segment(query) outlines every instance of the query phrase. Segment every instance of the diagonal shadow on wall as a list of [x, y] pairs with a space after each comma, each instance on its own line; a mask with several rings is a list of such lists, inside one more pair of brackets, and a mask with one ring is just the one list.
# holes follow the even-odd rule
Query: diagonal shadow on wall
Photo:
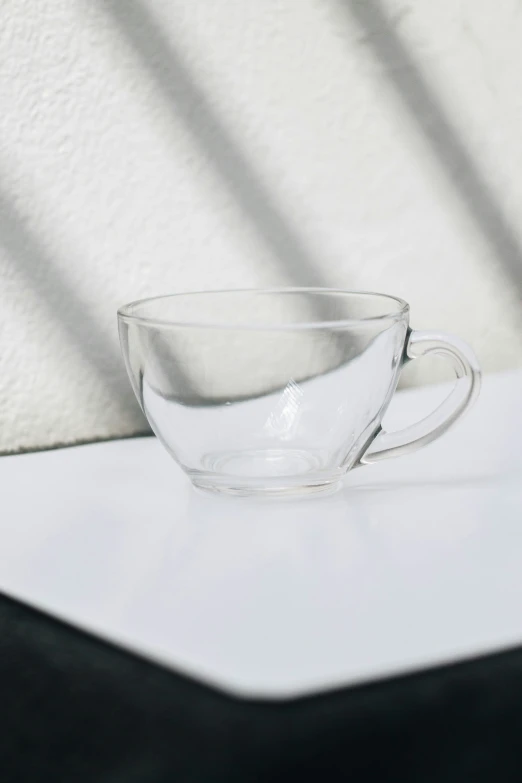
[[327, 281], [321, 271], [320, 261], [314, 257], [288, 219], [281, 211], [252, 162], [242, 150], [230, 131], [216, 113], [203, 89], [196, 83], [173, 43], [154, 18], [144, 3], [134, 0], [99, 0], [100, 7], [109, 14], [140, 60], [141, 64], [163, 96], [175, 122], [182, 122], [198, 145], [203, 155], [210, 163], [265, 247], [269, 250], [278, 268], [284, 272], [288, 285], [327, 286]]
[[138, 435], [147, 431], [147, 425], [132, 391], [124, 370], [123, 362], [117, 350], [113, 350], [107, 336], [89, 311], [89, 307], [72, 284], [65, 279], [62, 272], [57, 270], [52, 259], [25, 219], [14, 206], [9, 194], [0, 190], [0, 242], [16, 265], [18, 273], [23, 275], [27, 284], [39, 297], [41, 304], [48, 309], [50, 319], [58, 322], [70, 341], [74, 342], [78, 350], [89, 363], [96, 378], [96, 383], [104, 385], [112, 398], [117, 400], [120, 414], [132, 424], [128, 427]]
[[377, 0], [332, 0], [336, 8], [341, 9], [351, 23], [355, 21], [362, 34], [360, 42], [365, 44], [383, 68], [383, 74], [395, 92], [413, 123], [426, 139], [434, 156], [478, 230], [494, 252], [502, 266], [505, 276], [522, 299], [522, 246], [518, 234], [499, 204], [488, 182], [487, 175], [483, 173], [469, 152], [457, 129], [451, 121], [441, 100], [431, 85], [428, 78], [396, 30], [398, 20], [391, 17]]

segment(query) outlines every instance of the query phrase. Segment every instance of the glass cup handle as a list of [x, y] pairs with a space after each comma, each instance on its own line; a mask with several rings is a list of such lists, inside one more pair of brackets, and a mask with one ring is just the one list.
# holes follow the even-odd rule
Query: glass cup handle
[[463, 341], [451, 335], [428, 331], [411, 331], [405, 350], [404, 361], [417, 359], [431, 354], [445, 357], [450, 363], [456, 375], [456, 382], [448, 397], [430, 414], [420, 421], [403, 429], [393, 432], [380, 431], [372, 442], [369, 448], [359, 460], [360, 465], [371, 464], [389, 457], [400, 456], [414, 451], [435, 440], [447, 431], [475, 401], [480, 391], [481, 374], [477, 359], [471, 348]]

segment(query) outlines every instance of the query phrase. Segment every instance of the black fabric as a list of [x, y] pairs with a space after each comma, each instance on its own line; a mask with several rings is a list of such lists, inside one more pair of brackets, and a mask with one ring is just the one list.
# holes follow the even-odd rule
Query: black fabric
[[232, 698], [113, 647], [9, 599], [0, 596], [0, 782], [105, 783], [228, 783], [256, 781], [352, 781], [473, 783], [522, 781], [522, 649], [390, 680], [284, 702], [245, 701]]

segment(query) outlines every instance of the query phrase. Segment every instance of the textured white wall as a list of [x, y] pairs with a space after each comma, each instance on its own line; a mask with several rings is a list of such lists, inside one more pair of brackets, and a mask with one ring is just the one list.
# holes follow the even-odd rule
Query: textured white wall
[[487, 371], [522, 363], [521, 305], [522, 95], [520, 91], [522, 16], [519, 0], [409, 0], [268, 0], [264, 2], [181, 0], [6, 0], [0, 8], [0, 273], [0, 451], [25, 449], [143, 431], [144, 425], [119, 361], [115, 317], [117, 305], [150, 294], [192, 289], [284, 283], [316, 283], [388, 291], [411, 301], [413, 326], [451, 330], [472, 342]]

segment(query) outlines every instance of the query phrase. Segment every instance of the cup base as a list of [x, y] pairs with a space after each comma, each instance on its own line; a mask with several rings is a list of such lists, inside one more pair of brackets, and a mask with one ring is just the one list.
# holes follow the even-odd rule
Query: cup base
[[191, 481], [196, 488], [209, 492], [238, 496], [277, 497], [300, 497], [331, 493], [339, 488], [344, 471], [324, 468], [323, 455], [306, 450], [296, 449], [271, 449], [261, 449], [223, 452], [207, 454], [201, 461], [208, 470], [198, 471], [188, 471]]
[[232, 496], [274, 498], [286, 498], [290, 499], [332, 494], [340, 489], [342, 482], [338, 479], [307, 485], [277, 486], [278, 487], [264, 486], [240, 485], [232, 481], [228, 484], [205, 481], [191, 477], [193, 486], [198, 490], [208, 493]]
[[342, 487], [342, 479], [337, 475], [331, 478], [323, 478], [308, 482], [300, 481], [293, 481], [273, 483], [266, 482], [261, 479], [248, 481], [238, 478], [221, 476], [217, 477], [203, 474], [191, 474], [190, 478], [193, 485], [197, 490], [220, 495], [266, 498], [301, 498], [332, 494]]

